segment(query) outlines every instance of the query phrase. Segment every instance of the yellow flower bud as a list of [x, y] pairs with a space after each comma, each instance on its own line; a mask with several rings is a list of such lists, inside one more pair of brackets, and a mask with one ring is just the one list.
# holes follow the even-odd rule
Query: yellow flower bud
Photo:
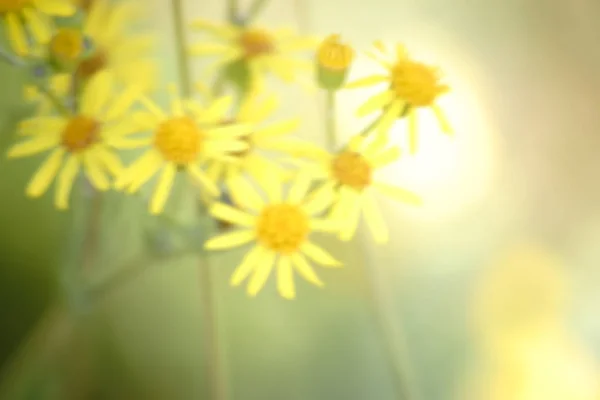
[[354, 57], [354, 51], [350, 46], [340, 42], [340, 35], [334, 34], [327, 37], [321, 44], [317, 51], [318, 77], [319, 85], [323, 88], [330, 90], [337, 89], [341, 87], [345, 81], [348, 69], [352, 62]]

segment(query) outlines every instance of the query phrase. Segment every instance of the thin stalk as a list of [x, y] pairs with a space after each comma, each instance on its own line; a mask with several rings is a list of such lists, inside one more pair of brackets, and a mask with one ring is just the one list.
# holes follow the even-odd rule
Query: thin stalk
[[38, 83], [37, 86], [40, 91], [49, 99], [58, 112], [64, 116], [69, 116], [73, 113], [69, 110], [60, 98], [54, 93], [45, 85], [41, 83]]
[[187, 98], [191, 96], [192, 91], [191, 74], [189, 66], [189, 61], [187, 56], [187, 52], [185, 36], [185, 25], [183, 19], [184, 14], [183, 9], [183, 0], [172, 0], [173, 17], [174, 21], [175, 35], [178, 67], [179, 71], [180, 89], [183, 97]]
[[254, 0], [246, 14], [244, 21], [246, 25], [252, 22], [252, 20], [256, 18], [267, 4], [269, 0]]
[[[207, 358], [205, 372], [206, 385], [208, 386], [211, 400], [223, 400], [227, 398], [225, 377], [222, 372], [218, 326], [217, 309], [214, 298], [213, 290], [211, 261], [209, 255], [201, 251], [199, 258], [198, 266], [201, 297], [200, 301], [203, 309], [203, 341], [204, 353]], [[183, 19], [183, 14], [182, 0], [172, 0], [174, 23], [176, 34], [181, 93], [185, 97], [190, 97], [192, 89], [189, 67], [189, 62], [186, 51], [185, 30]], [[198, 214], [198, 224], [203, 219], [208, 219], [207, 211], [204, 207]], [[194, 185], [189, 185], [190, 190], [195, 194], [196, 189]]]
[[230, 23], [235, 24], [238, 22], [239, 4], [239, 0], [228, 0], [228, 18]]
[[[394, 329], [394, 324], [390, 314], [386, 312], [386, 304], [380, 294], [382, 289], [377, 276], [377, 270], [369, 262], [363, 240], [359, 239], [359, 234], [354, 237], [355, 245], [361, 248], [359, 261], [364, 270], [367, 299], [377, 328], [379, 343], [382, 347], [382, 352], [391, 370], [397, 399], [406, 400], [414, 400], [414, 391], [411, 386], [411, 381], [407, 377], [409, 368], [401, 354], [397, 340], [402, 333]], [[337, 137], [335, 115], [335, 92], [329, 91], [326, 98], [326, 107], [325, 112], [327, 145], [330, 151], [335, 151]], [[363, 135], [369, 132], [377, 120], [360, 133]]]

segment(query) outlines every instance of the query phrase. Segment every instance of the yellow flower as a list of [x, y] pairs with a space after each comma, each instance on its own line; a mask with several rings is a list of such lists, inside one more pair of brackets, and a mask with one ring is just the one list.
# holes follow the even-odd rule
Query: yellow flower
[[319, 197], [328, 195], [337, 198], [330, 212], [331, 217], [341, 222], [339, 238], [344, 241], [349, 241], [354, 235], [362, 212], [376, 242], [381, 243], [387, 242], [389, 238], [388, 230], [370, 191], [371, 187], [399, 201], [417, 205], [421, 204], [421, 199], [410, 191], [381, 182], [377, 181], [375, 177], [377, 170], [394, 162], [399, 158], [400, 154], [398, 147], [387, 147], [387, 141], [385, 135], [372, 135], [368, 138], [358, 136], [354, 137], [346, 148], [340, 152], [321, 159], [319, 165], [305, 167], [318, 179], [327, 180], [316, 189], [315, 196]]
[[298, 70], [310, 71], [312, 67], [309, 61], [294, 58], [293, 53], [306, 50], [314, 50], [318, 44], [318, 40], [312, 38], [300, 37], [287, 29], [273, 30], [249, 26], [244, 27], [229, 24], [220, 25], [204, 20], [200, 20], [193, 23], [192, 27], [200, 31], [206, 32], [217, 38], [220, 42], [210, 42], [193, 45], [190, 49], [191, 55], [202, 56], [216, 56], [220, 58], [211, 66], [210, 70], [220, 70], [228, 65], [232, 65], [239, 62], [249, 81], [250, 90], [261, 90], [264, 86], [264, 78], [269, 72], [286, 82], [292, 82], [296, 79]]
[[266, 203], [261, 197], [248, 183], [238, 185], [244, 193], [242, 206], [243, 210], [237, 209], [222, 203], [214, 203], [209, 212], [216, 218], [240, 226], [242, 229], [220, 235], [210, 239], [205, 243], [205, 248], [211, 250], [229, 249], [253, 242], [255, 246], [246, 255], [231, 277], [231, 284], [237, 286], [250, 276], [247, 292], [253, 297], [263, 288], [274, 267], [276, 268], [278, 290], [281, 296], [290, 299], [295, 297], [295, 289], [293, 276], [294, 270], [310, 283], [319, 286], [324, 285], [308, 262], [306, 258], [324, 266], [335, 267], [342, 265], [328, 253], [309, 240], [310, 233], [315, 231], [332, 232], [338, 227], [330, 220], [311, 217], [321, 212], [328, 206], [327, 202], [315, 197], [308, 201], [306, 195], [311, 184], [311, 178], [305, 174], [300, 174], [291, 186], [286, 198], [283, 197], [281, 183], [274, 179], [262, 182], [267, 196]]
[[[18, 55], [23, 56], [29, 54], [30, 49], [28, 33], [30, 33], [32, 37], [36, 42], [44, 44], [50, 40], [52, 29], [51, 16], [71, 16], [76, 10], [75, 6], [68, 0], [0, 0], [0, 15], [6, 27], [9, 40], [12, 47]], [[23, 24], [23, 20], [27, 26], [29, 32], [27, 33]]]
[[[32, 104], [36, 105], [36, 115], [46, 116], [58, 113], [54, 105], [43, 92], [42, 93], [36, 85], [26, 85], [24, 88], [24, 100]], [[47, 86], [57, 97], [63, 99], [68, 95], [72, 88], [72, 77], [70, 74], [60, 73], [52, 75], [48, 79]]]
[[219, 189], [200, 167], [205, 162], [215, 158], [226, 157], [229, 152], [245, 151], [249, 146], [239, 138], [248, 133], [248, 127], [242, 124], [220, 125], [231, 100], [225, 97], [215, 100], [209, 107], [204, 108], [194, 101], [183, 101], [176, 93], [175, 87], [171, 84], [170, 89], [172, 99], [170, 111], [166, 113], [145, 96], [140, 96], [139, 100], [146, 107], [147, 111], [138, 113], [136, 119], [141, 130], [153, 132], [150, 136], [131, 143], [130, 149], [148, 147], [145, 153], [126, 170], [116, 183], [118, 189], [128, 188], [128, 193], [134, 193], [151, 178], [161, 170], [160, 177], [150, 203], [150, 213], [159, 214], [163, 209], [178, 171], [186, 172], [212, 196], [219, 196]]
[[292, 176], [291, 172], [261, 153], [268, 152], [276, 152], [283, 153], [292, 158], [316, 156], [322, 155], [325, 151], [316, 146], [304, 141], [289, 137], [292, 132], [296, 130], [299, 124], [299, 120], [294, 118], [268, 124], [264, 122], [271, 117], [279, 103], [276, 96], [274, 95], [260, 100], [254, 96], [247, 96], [243, 101], [236, 116], [226, 123], [243, 123], [253, 128], [242, 138], [249, 145], [245, 151], [230, 153], [228, 159], [211, 161], [207, 170], [208, 174], [215, 183], [223, 180], [235, 203], [242, 193], [238, 192], [236, 183], [247, 173], [259, 183], [265, 180], [275, 178], [283, 181], [288, 179]]
[[384, 83], [388, 86], [385, 90], [373, 96], [360, 106], [357, 112], [357, 116], [365, 116], [377, 111], [382, 111], [381, 117], [374, 128], [383, 133], [387, 133], [395, 121], [400, 117], [407, 116], [409, 127], [409, 139], [411, 152], [416, 152], [418, 145], [418, 132], [417, 110], [421, 108], [431, 108], [439, 121], [441, 129], [446, 133], [451, 133], [451, 128], [442, 110], [435, 102], [439, 96], [447, 92], [449, 88], [440, 82], [440, 74], [439, 70], [414, 60], [409, 57], [404, 46], [400, 44], [396, 44], [395, 55], [391, 55], [389, 49], [380, 42], [376, 42], [375, 47], [377, 51], [367, 54], [384, 68], [385, 72], [357, 80], [348, 84], [346, 88], [360, 88]]
[[107, 190], [110, 186], [107, 172], [114, 176], [121, 173], [123, 167], [119, 158], [114, 152], [114, 148], [120, 148], [125, 136], [133, 132], [133, 128], [126, 117], [131, 102], [126, 91], [113, 99], [113, 78], [106, 72], [98, 75], [86, 85], [80, 100], [80, 106], [75, 114], [67, 116], [40, 116], [21, 122], [18, 134], [27, 138], [22, 142], [13, 146], [8, 152], [8, 158], [24, 157], [52, 150], [49, 156], [36, 173], [26, 189], [27, 196], [38, 197], [45, 193], [57, 174], [58, 175], [55, 198], [55, 204], [60, 210], [68, 207], [70, 192], [74, 181], [82, 168], [93, 186], [99, 190]]
[[113, 69], [116, 77], [121, 83], [138, 86], [142, 91], [154, 89], [157, 73], [156, 63], [151, 59], [154, 38], [149, 34], [131, 32], [131, 27], [138, 23], [141, 18], [139, 3], [132, 1], [125, 1], [116, 3], [106, 0], [94, 0], [91, 5], [83, 27], [83, 33], [90, 42], [93, 50], [91, 55], [80, 62], [77, 68], [78, 75], [85, 79], [106, 68]]

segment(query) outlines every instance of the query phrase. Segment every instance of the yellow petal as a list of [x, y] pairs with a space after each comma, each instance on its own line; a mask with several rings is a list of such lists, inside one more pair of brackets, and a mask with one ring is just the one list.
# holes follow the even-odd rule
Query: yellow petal
[[233, 103], [233, 96], [222, 96], [211, 103], [209, 107], [203, 110], [199, 107], [193, 108], [194, 102], [190, 101], [188, 102], [188, 106], [192, 106], [196, 118], [199, 123], [214, 124], [221, 123], [226, 116], [228, 111], [231, 107]]
[[120, 159], [113, 151], [106, 149], [99, 149], [96, 154], [99, 163], [115, 177], [119, 176], [123, 172], [124, 168], [122, 163]]
[[307, 281], [317, 286], [322, 287], [325, 285], [320, 278], [316, 274], [312, 266], [309, 264], [304, 256], [298, 253], [291, 254], [292, 263], [295, 267], [299, 274]]
[[190, 28], [197, 30], [204, 31], [209, 33], [223, 38], [230, 39], [236, 38], [239, 33], [239, 29], [232, 25], [220, 24], [215, 23], [205, 20], [196, 20], [190, 24]]
[[333, 213], [332, 218], [343, 222], [339, 236], [340, 240], [345, 241], [349, 241], [355, 235], [360, 217], [360, 213], [361, 209], [360, 204], [360, 196], [352, 192], [352, 190], [342, 187], [340, 190], [340, 195], [341, 201], [337, 203], [332, 212]]
[[333, 203], [336, 197], [336, 194], [334, 188], [335, 182], [329, 181], [322, 185], [317, 189], [310, 194], [306, 202], [302, 207], [305, 212], [310, 215], [319, 213], [323, 211]]
[[107, 177], [96, 156], [94, 151], [89, 151], [83, 156], [84, 170], [86, 175], [90, 181], [93, 186], [98, 190], [103, 191], [108, 190], [110, 185]]
[[271, 251], [267, 251], [259, 260], [250, 279], [247, 290], [247, 293], [251, 296], [256, 296], [260, 290], [264, 287], [273, 268], [275, 262], [276, 254]]
[[167, 117], [165, 113], [151, 100], [145, 96], [140, 96], [139, 99], [138, 99], [143, 106], [158, 120], [162, 121], [166, 119]]
[[405, 104], [401, 100], [396, 100], [388, 106], [384, 113], [382, 117], [379, 121], [376, 128], [378, 133], [383, 134], [387, 134], [393, 125], [397, 120]]
[[71, 1], [67, 0], [34, 0], [34, 3], [37, 9], [46, 14], [54, 16], [60, 16], [64, 17], [73, 15], [75, 13], [76, 9], [75, 5]]
[[129, 149], [136, 149], [150, 146], [153, 142], [153, 138], [131, 138], [116, 136], [107, 139], [106, 142], [111, 147], [124, 150]]
[[201, 43], [197, 44], [194, 44], [189, 47], [188, 51], [191, 56], [209, 56], [218, 55], [229, 52], [231, 49], [230, 45], [226, 44], [218, 43]]
[[232, 124], [210, 129], [206, 131], [207, 135], [212, 138], [227, 139], [236, 138], [247, 135], [252, 131], [252, 125], [242, 124]]
[[84, 23], [84, 31], [88, 36], [96, 38], [103, 36], [101, 35], [105, 30], [106, 24], [106, 20], [108, 17], [113, 6], [110, 2], [106, 1], [94, 1], [92, 4]]
[[184, 115], [183, 103], [181, 98], [179, 94], [179, 91], [175, 83], [170, 83], [167, 88], [171, 99], [171, 114], [176, 117], [180, 117]]
[[107, 121], [111, 121], [118, 118], [122, 117], [132, 106], [139, 96], [139, 91], [133, 86], [129, 86], [124, 90], [112, 101], [110, 106], [108, 109], [105, 117]]
[[294, 131], [299, 127], [300, 123], [300, 119], [298, 118], [291, 119], [275, 123], [265, 128], [257, 130], [252, 136], [259, 140], [263, 140], [268, 138], [272, 138], [276, 136], [287, 134]]
[[150, 207], [150, 213], [155, 215], [161, 213], [169, 196], [171, 189], [172, 188], [177, 170], [174, 165], [169, 163], [164, 168], [151, 198]]
[[406, 48], [403, 44], [399, 43], [396, 46], [396, 60], [399, 61], [405, 60], [408, 56], [408, 53]]
[[374, 182], [373, 185], [376, 188], [383, 194], [390, 197], [395, 200], [413, 205], [421, 205], [423, 202], [420, 196], [408, 190], [395, 186], [387, 184], [380, 182]]
[[163, 163], [164, 162], [158, 153], [154, 150], [148, 150], [138, 159], [124, 171], [115, 183], [115, 188], [122, 189], [131, 184], [129, 190], [130, 194], [136, 191], [153, 176]]
[[201, 185], [202, 185], [207, 192], [207, 194], [213, 197], [216, 197], [220, 195], [220, 191], [216, 184], [211, 180], [205, 172], [201, 170], [198, 166], [194, 164], [190, 164], [187, 169], [191, 176]]
[[409, 113], [408, 117], [408, 127], [409, 145], [409, 149], [412, 155], [417, 153], [418, 147], [418, 123], [416, 110], [412, 109]]
[[8, 37], [11, 45], [15, 51], [18, 55], [23, 56], [28, 54], [29, 50], [26, 34], [23, 27], [18, 15], [12, 12], [8, 12], [5, 16], [5, 20], [7, 32]]
[[439, 105], [435, 104], [431, 106], [431, 107], [434, 112], [440, 126], [443, 132], [450, 135], [453, 134], [453, 130], [445, 114]]
[[294, 282], [293, 275], [292, 265], [291, 260], [289, 256], [281, 256], [278, 261], [277, 266], [277, 287], [279, 294], [283, 297], [287, 299], [293, 299], [296, 295]]
[[108, 70], [103, 70], [93, 76], [89, 82], [86, 85], [81, 98], [80, 108], [82, 113], [88, 116], [99, 116], [111, 97], [113, 86], [113, 74]]
[[328, 218], [326, 219], [311, 219], [309, 224], [311, 231], [328, 232], [339, 232], [342, 225], [339, 220], [336, 220]]
[[80, 163], [77, 156], [69, 156], [62, 169], [57, 179], [57, 184], [55, 194], [55, 204], [58, 209], [67, 209], [69, 204], [69, 198], [73, 184], [80, 170]]
[[243, 230], [241, 231], [232, 232], [217, 236], [210, 239], [205, 242], [204, 248], [208, 250], [221, 250], [228, 249], [240, 246], [246, 244], [250, 242], [256, 238], [256, 233], [251, 230]]
[[47, 150], [58, 145], [58, 138], [54, 135], [38, 135], [33, 138], [21, 143], [15, 145], [9, 149], [7, 156], [9, 158], [15, 158], [24, 157], [36, 154]]
[[369, 162], [372, 168], [377, 169], [388, 165], [396, 161], [400, 158], [401, 153], [399, 147], [391, 147], [375, 155], [371, 158], [369, 158]]
[[315, 262], [322, 265], [332, 267], [338, 267], [342, 265], [340, 261], [337, 260], [326, 251], [320, 247], [309, 241], [307, 241], [300, 247], [300, 251]]
[[362, 154], [368, 159], [372, 160], [376, 159], [386, 146], [390, 142], [388, 133], [377, 132], [373, 132], [370, 136], [372, 140], [368, 144], [365, 148]]
[[264, 174], [264, 178], [258, 183], [263, 189], [268, 199], [270, 204], [280, 203], [282, 200], [282, 187], [281, 176], [277, 172], [273, 171], [268, 174], [265, 170]]
[[244, 208], [254, 211], [260, 211], [265, 205], [263, 200], [257, 192], [248, 182], [244, 177], [237, 174], [227, 174], [229, 175], [226, 179], [226, 183], [235, 204], [237, 204]]
[[244, 122], [261, 122], [270, 117], [279, 105], [279, 98], [275, 95], [271, 95], [262, 101], [257, 100], [255, 96], [247, 95], [244, 102], [243, 102], [237, 115], [237, 120]]
[[293, 204], [298, 204], [302, 202], [309, 190], [312, 183], [311, 176], [305, 171], [300, 171], [298, 174], [289, 191], [287, 201]]
[[26, 189], [26, 194], [30, 197], [38, 197], [45, 193], [47, 189], [56, 175], [61, 165], [65, 151], [64, 149], [58, 148], [51, 153], [36, 172]]
[[370, 114], [375, 111], [379, 111], [392, 102], [395, 98], [395, 93], [391, 90], [387, 90], [371, 97], [363, 104], [357, 109], [356, 114], [359, 118]]
[[374, 85], [386, 82], [390, 80], [389, 76], [381, 75], [375, 75], [363, 78], [362, 78], [349, 83], [344, 86], [348, 89], [360, 88]]
[[244, 226], [248, 227], [256, 225], [256, 217], [246, 213], [228, 205], [222, 203], [216, 202], [210, 207], [209, 211], [211, 215], [218, 219], [229, 222], [236, 225]]
[[237, 286], [247, 278], [253, 270], [257, 263], [262, 259], [264, 254], [266, 253], [266, 249], [261, 246], [257, 245], [248, 252], [243, 259], [241, 263], [235, 270], [230, 279], [230, 284], [233, 286]]
[[387, 227], [379, 210], [372, 196], [367, 194], [362, 196], [362, 207], [366, 223], [370, 230], [375, 241], [380, 244], [386, 243], [389, 239], [389, 235]]
[[22, 12], [25, 19], [33, 35], [38, 42], [44, 44], [50, 40], [51, 36], [51, 28], [48, 20], [47, 20], [38, 12], [33, 9], [29, 8], [24, 8]]

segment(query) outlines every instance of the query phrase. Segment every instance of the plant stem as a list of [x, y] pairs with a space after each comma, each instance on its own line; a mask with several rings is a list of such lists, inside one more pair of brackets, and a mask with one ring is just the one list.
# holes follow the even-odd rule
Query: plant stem
[[267, 4], [269, 0], [254, 0], [246, 14], [244, 21], [246, 25], [253, 21], [252, 20], [258, 16], [258, 15]]
[[185, 27], [183, 19], [184, 12], [183, 11], [183, 0], [172, 0], [172, 6], [175, 32], [177, 56], [177, 60], [179, 72], [180, 87], [181, 93], [184, 98], [190, 97], [192, 89], [190, 68], [189, 67], [189, 61], [187, 56], [185, 34]]
[[46, 85], [42, 83], [38, 83], [37, 86], [40, 91], [49, 99], [58, 112], [65, 116], [70, 116], [72, 113], [65, 105], [58, 96], [49, 89]]
[[[212, 271], [210, 257], [204, 252], [200, 252], [198, 265], [203, 316], [202, 324], [204, 333], [203, 338], [204, 353], [207, 358], [205, 372], [206, 385], [208, 386], [211, 400], [222, 400], [227, 399], [225, 378], [222, 372], [218, 328], [217, 309], [214, 301], [213, 286], [211, 275]], [[181, 90], [184, 97], [190, 97], [192, 88], [189, 67], [189, 62], [186, 51], [185, 32], [183, 21], [183, 13], [182, 0], [172, 0], [173, 16], [177, 42], [180, 83]], [[199, 224], [203, 220], [210, 222], [205, 208], [197, 214]], [[189, 185], [192, 193], [196, 192], [194, 185]]]
[[[367, 297], [374, 321], [376, 325], [380, 343], [383, 347], [382, 352], [388, 363], [392, 374], [396, 394], [396, 398], [404, 400], [414, 399], [410, 383], [406, 377], [408, 370], [407, 364], [402, 357], [395, 339], [402, 334], [393, 329], [393, 322], [390, 316], [386, 311], [385, 303], [380, 296], [382, 289], [377, 277], [377, 269], [370, 264], [366, 254], [367, 250], [364, 244], [365, 240], [360, 240], [358, 234], [354, 239], [356, 246], [361, 248], [359, 264], [361, 264], [364, 270]], [[334, 91], [327, 91], [325, 112], [327, 145], [330, 151], [336, 151], [335, 147], [337, 138], [335, 112], [335, 95]], [[369, 132], [378, 121], [376, 120], [359, 134], [363, 135]]]
[[239, 0], [228, 0], [228, 18], [230, 23], [235, 24], [238, 22], [239, 2]]

